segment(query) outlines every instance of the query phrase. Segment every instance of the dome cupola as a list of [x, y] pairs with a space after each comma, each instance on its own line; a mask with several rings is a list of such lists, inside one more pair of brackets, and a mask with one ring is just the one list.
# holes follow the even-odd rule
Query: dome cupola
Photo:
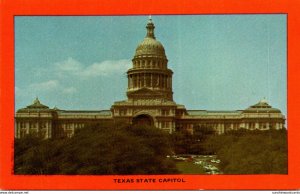
[[132, 60], [133, 67], [127, 71], [128, 80], [128, 84], [127, 95], [129, 99], [163, 99], [173, 101], [172, 82], [172, 76], [173, 72], [168, 68], [168, 62], [163, 45], [158, 41], [156, 40], [154, 32], [155, 27], [150, 16], [146, 26], [147, 31], [146, 36], [143, 40], [137, 47], [134, 56]]
[[280, 109], [274, 108], [270, 105], [268, 103], [266, 99], [263, 99], [261, 100], [257, 103], [249, 107], [242, 112], [249, 113], [281, 113]]
[[152, 21], [151, 16], [149, 19], [146, 27], [147, 31], [146, 37], [144, 39], [141, 43], [139, 43], [136, 49], [135, 55], [134, 57], [153, 56], [164, 58], [166, 59], [165, 50], [163, 46], [160, 42], [156, 40], [154, 32], [155, 27], [153, 22]]

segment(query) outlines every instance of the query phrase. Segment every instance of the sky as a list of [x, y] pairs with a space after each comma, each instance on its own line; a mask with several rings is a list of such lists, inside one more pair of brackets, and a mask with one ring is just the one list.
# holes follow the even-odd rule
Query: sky
[[[164, 46], [168, 60], [168, 66], [173, 72], [173, 83], [174, 101], [179, 104], [183, 104], [188, 110], [242, 110], [265, 98], [272, 107], [279, 108], [286, 116], [287, 110], [287, 79], [286, 14], [260, 15], [254, 15], [159, 15], [151, 16], [155, 26], [155, 36]], [[145, 37], [148, 16], [15, 16], [15, 99], [16, 109], [23, 108], [32, 103], [37, 96], [43, 104], [51, 108], [56, 107], [67, 110], [102, 110], [109, 109], [114, 102], [126, 99], [127, 80], [126, 71], [132, 66], [131, 62], [137, 46]]]

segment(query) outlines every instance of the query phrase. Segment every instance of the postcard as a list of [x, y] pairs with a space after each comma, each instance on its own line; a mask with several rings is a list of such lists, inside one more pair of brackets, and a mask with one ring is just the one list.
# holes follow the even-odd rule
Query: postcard
[[145, 4], [133, 0], [106, 4], [93, 1], [71, 3], [47, 1], [43, 5], [33, 1], [12, 3], [3, 0], [1, 18], [5, 27], [1, 31], [2, 44], [1, 65], [1, 84], [2, 94], [1, 101], [2, 123], [1, 136], [1, 171], [0, 184], [2, 189], [75, 190], [159, 190], [290, 189], [299, 189], [298, 145], [297, 141], [299, 134], [296, 127], [297, 93], [295, 86], [297, 81], [296, 48], [299, 18], [294, 7], [295, 1], [270, 4], [257, 1], [252, 4], [247, 2], [237, 5], [231, 0], [222, 3], [185, 1], [185, 3], [172, 3], [172, 8], [161, 8], [172, 2], [157, 3], [151, 1]]

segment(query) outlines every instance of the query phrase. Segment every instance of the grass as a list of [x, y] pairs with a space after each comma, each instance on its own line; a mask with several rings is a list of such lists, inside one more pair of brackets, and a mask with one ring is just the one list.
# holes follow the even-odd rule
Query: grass
[[201, 165], [194, 164], [193, 162], [179, 161], [177, 163], [176, 161], [176, 166], [178, 170], [179, 170], [181, 174], [205, 174], [205, 172]]

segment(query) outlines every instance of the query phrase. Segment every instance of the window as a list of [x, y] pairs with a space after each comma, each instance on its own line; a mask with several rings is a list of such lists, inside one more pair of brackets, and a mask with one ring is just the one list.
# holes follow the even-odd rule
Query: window
[[25, 137], [26, 133], [26, 130], [20, 130], [20, 137]]
[[167, 109], [162, 109], [162, 115], [165, 116], [169, 115], [169, 110]]
[[30, 122], [30, 128], [36, 128], [37, 127], [36, 122]]
[[20, 123], [21, 127], [22, 128], [26, 128], [26, 122], [22, 122]]
[[41, 122], [40, 124], [40, 128], [43, 129], [47, 128], [46, 127], [46, 122]]
[[71, 129], [72, 128], [72, 124], [70, 123], [68, 123], [64, 126], [66, 126], [66, 129]]
[[163, 121], [162, 124], [162, 128], [169, 128], [169, 122], [165, 121]]
[[125, 109], [120, 109], [120, 116], [125, 116], [127, 114], [127, 110]]

